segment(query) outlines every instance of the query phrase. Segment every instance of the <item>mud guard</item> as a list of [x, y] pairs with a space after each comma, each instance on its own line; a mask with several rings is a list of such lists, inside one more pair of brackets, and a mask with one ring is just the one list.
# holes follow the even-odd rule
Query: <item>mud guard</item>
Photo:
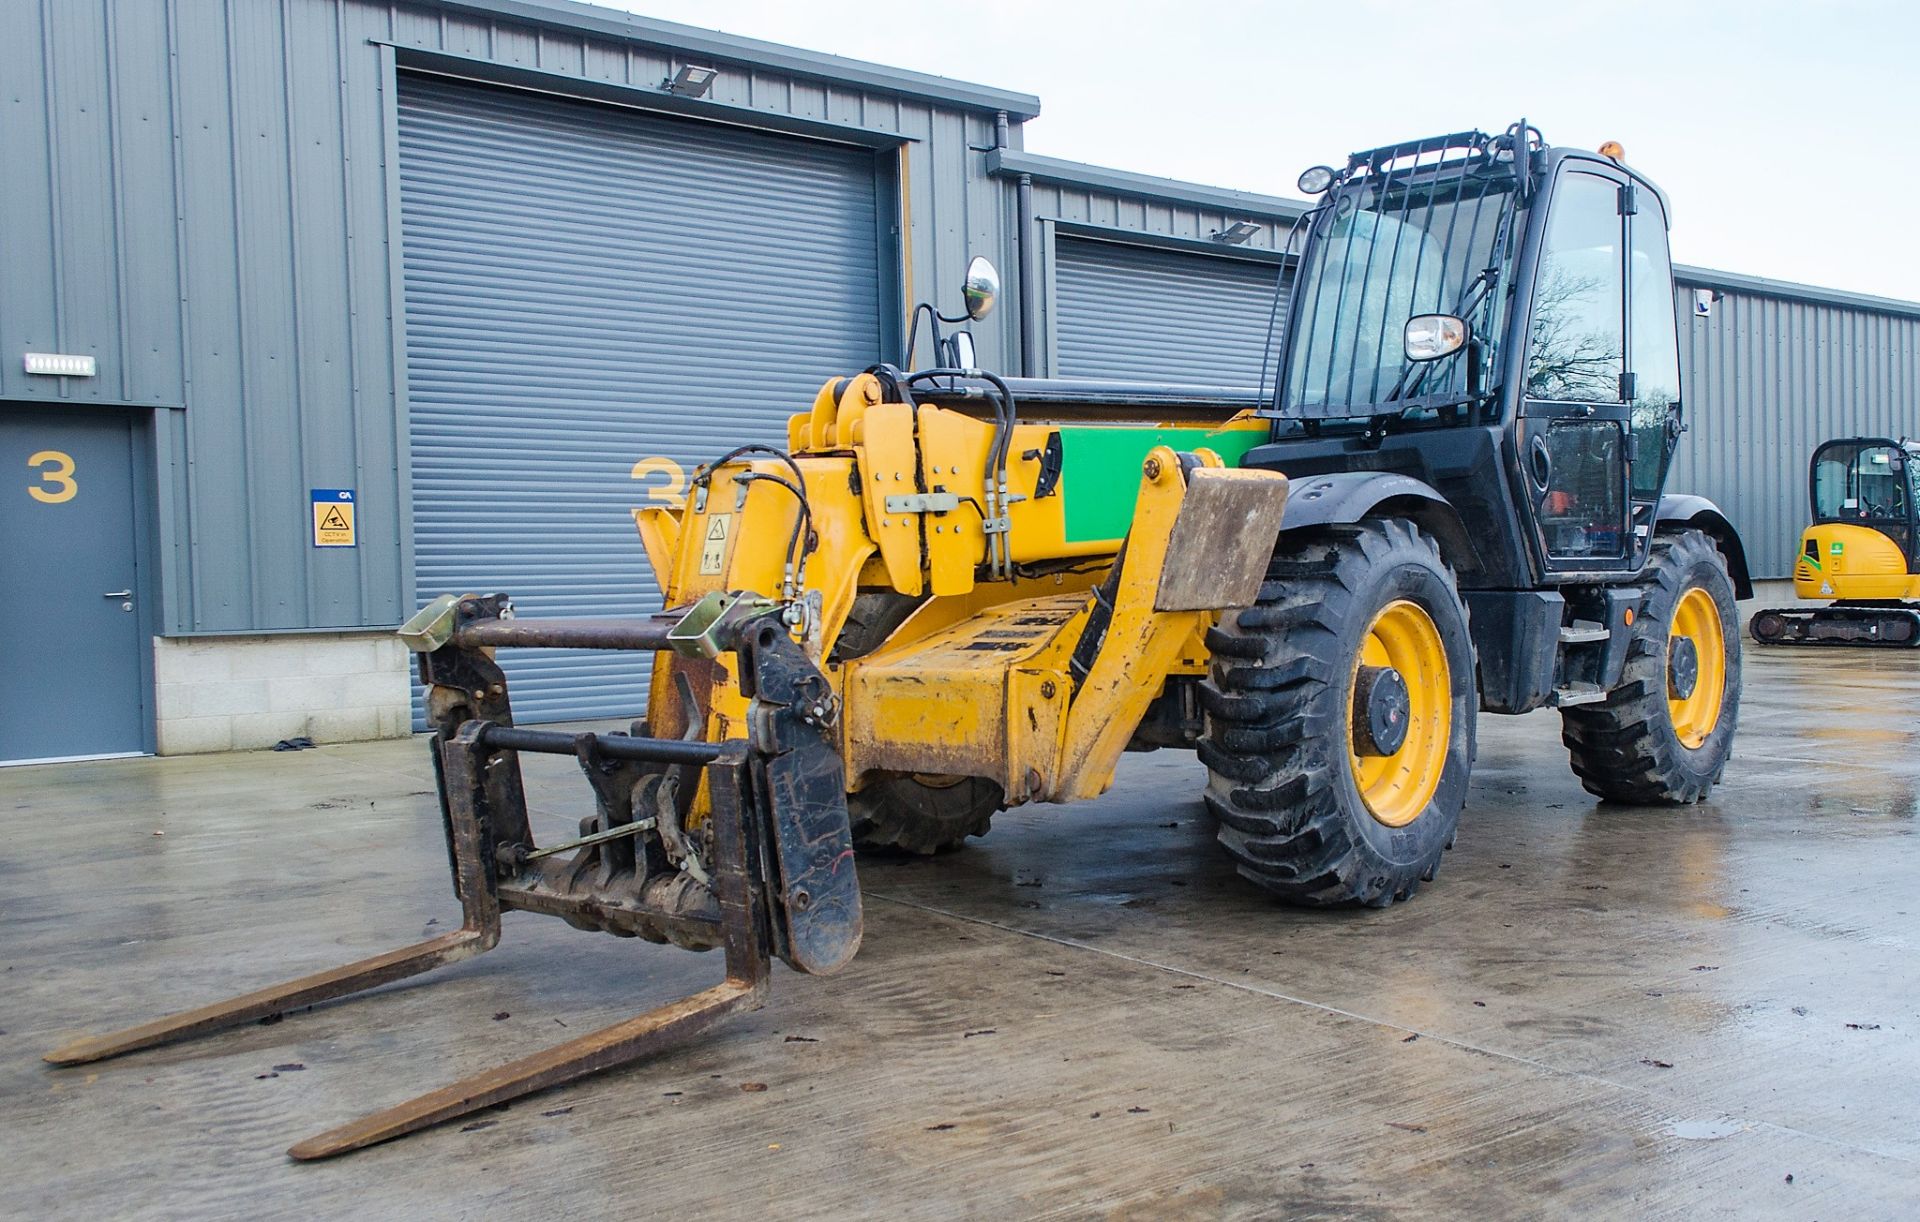
[[1662, 496], [1656, 511], [1656, 530], [1663, 528], [1670, 530], [1686, 528], [1699, 529], [1713, 538], [1719, 551], [1725, 556], [1737, 599], [1750, 599], [1754, 593], [1743, 542], [1732, 523], [1712, 500], [1698, 495], [1669, 493]]
[[1280, 529], [1284, 532], [1319, 526], [1352, 524], [1370, 516], [1404, 517], [1413, 521], [1438, 541], [1444, 557], [1460, 571], [1478, 567], [1476, 552], [1455, 508], [1434, 487], [1419, 479], [1398, 473], [1351, 471], [1297, 478], [1291, 485]]

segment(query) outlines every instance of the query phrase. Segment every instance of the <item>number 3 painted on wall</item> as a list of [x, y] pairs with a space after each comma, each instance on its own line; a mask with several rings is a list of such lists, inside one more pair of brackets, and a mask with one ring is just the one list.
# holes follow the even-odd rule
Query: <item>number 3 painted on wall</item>
[[39, 473], [41, 482], [55, 490], [30, 485], [27, 490], [34, 499], [47, 504], [59, 504], [73, 499], [77, 493], [77, 483], [74, 478], [75, 462], [69, 454], [55, 450], [46, 450], [35, 453], [28, 458], [27, 465], [33, 468], [43, 468]]

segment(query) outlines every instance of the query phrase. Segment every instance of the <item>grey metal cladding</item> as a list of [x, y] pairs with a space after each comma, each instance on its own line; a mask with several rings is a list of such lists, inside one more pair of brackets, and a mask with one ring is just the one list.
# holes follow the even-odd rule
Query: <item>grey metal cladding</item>
[[986, 155], [987, 172], [1001, 176], [1030, 176], [1035, 184], [1060, 188], [1068, 193], [1099, 194], [1172, 206], [1185, 211], [1282, 222], [1281, 231], [1312, 207], [1312, 202], [1209, 186], [1043, 156], [1018, 150], [995, 150]]
[[[663, 455], [689, 470], [741, 443], [785, 444], [787, 416], [808, 407], [823, 381], [867, 366], [881, 343], [879, 217], [882, 154], [858, 148], [422, 77], [403, 76], [399, 114], [417, 595], [505, 590], [526, 615], [635, 615], [660, 604], [631, 515], [646, 491], [630, 474], [638, 459]], [[534, 651], [503, 658], [524, 721], [640, 714], [650, 658], [615, 653]], [[757, 485], [752, 496], [786, 496], [772, 485]], [[733, 499], [738, 489], [722, 484], [713, 495]]]
[[[396, 360], [397, 230], [390, 230], [389, 96], [385, 63], [398, 47], [447, 52], [537, 75], [562, 94], [588, 80], [647, 102], [680, 62], [723, 60], [711, 97], [732, 106], [901, 136], [914, 294], [957, 305], [957, 285], [970, 252], [1008, 262], [1011, 192], [982, 172], [980, 148], [994, 143], [994, 103], [1023, 114], [1031, 98], [803, 52], [755, 57], [761, 44], [581, 6], [527, 1], [445, 4], [350, 0], [0, 0], [0, 153], [9, 172], [0, 195], [0, 399], [158, 406], [147, 426], [158, 465], [161, 630], [170, 634], [392, 626], [412, 608], [406, 415]], [[307, 488], [351, 486], [360, 492], [360, 547], [319, 552], [309, 546]], [[95, 354], [101, 375], [87, 380], [27, 377], [18, 354], [47, 349]], [[1018, 326], [1010, 307], [976, 327], [983, 361], [1006, 363]], [[889, 352], [863, 349], [855, 369]]]
[[1007, 112], [1015, 121], [1038, 116], [1041, 100], [1029, 94], [812, 51], [565, 0], [439, 0], [438, 8], [484, 20], [496, 18], [642, 43], [700, 59], [704, 64], [726, 63], [780, 71], [795, 78], [862, 87], [938, 103], [945, 107]]
[[[1272, 362], [1267, 340], [1281, 274], [1280, 264], [1060, 235], [1055, 240], [1054, 313], [1057, 376], [1255, 386], [1261, 381], [1263, 359]], [[1284, 326], [1285, 303], [1280, 302], [1277, 319]]]
[[1856, 306], [1728, 290], [1705, 318], [1694, 316], [1694, 283], [1684, 278], [1698, 269], [1682, 269], [1676, 289], [1687, 431], [1681, 438], [1668, 488], [1713, 498], [1741, 532], [1754, 578], [1787, 578], [1808, 513], [1806, 471], [1813, 448], [1827, 438], [1849, 435], [1920, 436], [1920, 315]]
[[[175, 194], [166, 10], [158, 4], [116, 5], [8, 0], [0, 14], [1, 151], [6, 177], [0, 193], [0, 376], [0, 399], [177, 406], [183, 401]], [[25, 375], [19, 357], [25, 351], [73, 352], [96, 357], [98, 377], [57, 379]]]

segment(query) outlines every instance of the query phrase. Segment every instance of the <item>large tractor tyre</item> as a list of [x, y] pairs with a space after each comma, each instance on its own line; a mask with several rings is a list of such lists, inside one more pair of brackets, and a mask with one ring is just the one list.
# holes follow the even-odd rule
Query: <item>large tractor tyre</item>
[[858, 849], [891, 851], [917, 855], [945, 853], [960, 848], [968, 837], [985, 835], [993, 815], [1005, 805], [1001, 786], [984, 778], [889, 773], [871, 777], [863, 789], [847, 796], [853, 841]]
[[1606, 800], [1642, 805], [1675, 805], [1702, 801], [1720, 779], [1731, 752], [1741, 691], [1740, 636], [1733, 588], [1724, 557], [1706, 533], [1690, 530], [1657, 537], [1651, 547], [1643, 601], [1637, 612], [1623, 678], [1604, 701], [1563, 709], [1563, 737], [1574, 771], [1588, 791]]
[[[889, 773], [871, 777], [864, 789], [847, 797], [852, 835], [855, 848], [929, 855], [958, 849], [968, 837], [987, 833], [992, 815], [1004, 806], [1004, 796], [998, 784], [982, 778]], [[883, 644], [923, 600], [890, 592], [868, 592], [857, 595], [830, 655], [837, 663], [866, 655]]]
[[857, 593], [828, 656], [831, 662], [842, 662], [864, 656], [883, 644], [922, 603], [923, 599], [887, 591], [870, 591]]
[[1280, 543], [1255, 606], [1228, 615], [1207, 635], [1213, 661], [1201, 694], [1208, 730], [1198, 752], [1211, 773], [1205, 801], [1218, 821], [1218, 837], [1242, 875], [1292, 903], [1314, 907], [1353, 903], [1385, 908], [1433, 879], [1458, 824], [1475, 750], [1475, 667], [1466, 614], [1455, 579], [1433, 539], [1410, 522], [1394, 519], [1334, 528]]

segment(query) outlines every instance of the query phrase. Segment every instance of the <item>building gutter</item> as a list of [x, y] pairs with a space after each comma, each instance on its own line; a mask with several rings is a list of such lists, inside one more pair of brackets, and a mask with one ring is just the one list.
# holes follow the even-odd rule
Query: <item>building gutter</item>
[[[1035, 266], [1035, 221], [1032, 198], [1032, 177], [1021, 173], [1016, 180], [1016, 258], [1019, 366], [1021, 376], [1030, 378], [1038, 375], [1038, 297]], [[1009, 114], [1003, 110], [997, 115], [995, 148], [989, 152], [990, 173], [995, 158], [1014, 151], [1009, 146]]]
[[1832, 306], [1839, 308], [1920, 319], [1920, 302], [1889, 298], [1686, 265], [1674, 265], [1673, 272], [1675, 282], [1683, 285]]
[[1198, 208], [1290, 223], [1314, 206], [1308, 201], [1219, 188], [1048, 157], [1003, 147], [987, 153], [987, 173], [1014, 179], [1021, 178], [1163, 201]]

